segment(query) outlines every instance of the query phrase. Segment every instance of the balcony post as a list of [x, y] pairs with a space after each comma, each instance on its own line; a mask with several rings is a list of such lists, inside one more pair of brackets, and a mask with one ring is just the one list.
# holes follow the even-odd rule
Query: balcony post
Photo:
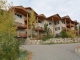
[[71, 28], [71, 20], [70, 22], [70, 30]]
[[27, 14], [27, 38], [28, 36], [28, 12]]
[[[38, 25], [38, 15], [37, 17], [37, 27]], [[39, 37], [39, 28], [38, 30], [38, 39]]]
[[76, 36], [76, 32], [75, 31], [76, 31], [75, 27], [75, 23], [74, 22], [74, 33]]
[[75, 22], [74, 24], [74, 31], [75, 29]]
[[52, 26], [53, 24], [52, 28], [53, 32], [52, 34], [54, 35], [54, 20], [52, 15]]
[[67, 33], [67, 25], [66, 20], [65, 18], [65, 23], [66, 31]]

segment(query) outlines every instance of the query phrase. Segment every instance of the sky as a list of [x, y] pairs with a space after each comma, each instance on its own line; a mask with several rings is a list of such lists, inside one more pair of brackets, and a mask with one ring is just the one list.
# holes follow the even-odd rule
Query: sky
[[33, 8], [33, 10], [37, 12], [39, 14], [43, 14], [47, 17], [52, 16], [50, 15], [58, 14], [62, 17], [67, 15], [71, 16], [70, 17], [73, 21], [76, 20], [79, 22], [80, 22], [80, 0], [8, 0], [8, 3], [13, 2], [14, 7], [15, 6], [17, 6], [21, 5], [25, 7], [29, 7]]

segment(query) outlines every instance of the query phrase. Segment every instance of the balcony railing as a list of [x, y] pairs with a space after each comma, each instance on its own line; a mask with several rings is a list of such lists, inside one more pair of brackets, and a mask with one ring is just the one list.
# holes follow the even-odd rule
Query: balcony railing
[[17, 37], [26, 38], [27, 37], [27, 33], [19, 33], [18, 32]]
[[16, 22], [15, 25], [16, 25], [18, 29], [26, 29], [28, 27], [24, 24]]
[[38, 31], [44, 31], [44, 28], [42, 27], [35, 27], [35, 30]]
[[71, 25], [71, 27], [74, 27], [74, 24], [68, 24], [67, 25], [69, 28], [70, 26]]
[[23, 24], [19, 24], [21, 25], [17, 25], [18, 28], [25, 29], [27, 28], [27, 26]]
[[65, 27], [61, 29], [66, 30], [67, 30], [67, 31], [71, 29], [69, 28], [65, 28]]

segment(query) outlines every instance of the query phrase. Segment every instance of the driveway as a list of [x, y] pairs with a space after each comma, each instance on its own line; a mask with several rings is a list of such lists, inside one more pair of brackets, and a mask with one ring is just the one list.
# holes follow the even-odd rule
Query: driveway
[[78, 46], [80, 46], [80, 43], [74, 43], [72, 44], [60, 44], [46, 45], [23, 45], [24, 49], [27, 50], [32, 51], [33, 55], [32, 60], [80, 60], [80, 55], [79, 54], [75, 52], [75, 48]]

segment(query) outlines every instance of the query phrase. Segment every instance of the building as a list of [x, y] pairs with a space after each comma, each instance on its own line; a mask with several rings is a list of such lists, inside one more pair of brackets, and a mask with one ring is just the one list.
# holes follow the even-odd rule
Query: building
[[80, 21], [77, 25], [78, 30], [78, 34], [80, 37]]
[[[63, 29], [67, 31], [70, 29], [72, 29], [73, 30], [75, 35], [79, 34], [78, 33], [78, 32], [79, 31], [75, 30], [75, 26], [79, 23], [76, 21], [70, 20], [72, 19], [68, 16], [60, 17], [59, 14], [56, 14], [49, 17], [47, 17], [43, 14], [38, 15], [35, 11], [34, 11], [36, 19], [35, 21], [36, 21], [34, 32], [35, 33], [35, 37], [36, 39], [40, 39], [43, 35], [44, 29], [44, 25], [45, 23], [49, 25], [48, 26], [51, 30], [53, 35], [55, 36], [59, 34]], [[11, 9], [14, 11], [15, 15], [15, 21], [18, 28], [17, 31], [17, 37], [20, 38], [28, 38], [26, 37], [30, 36], [30, 32], [28, 23], [31, 11], [32, 10], [34, 10], [30, 7], [28, 7], [24, 8], [23, 6], [13, 6]]]

